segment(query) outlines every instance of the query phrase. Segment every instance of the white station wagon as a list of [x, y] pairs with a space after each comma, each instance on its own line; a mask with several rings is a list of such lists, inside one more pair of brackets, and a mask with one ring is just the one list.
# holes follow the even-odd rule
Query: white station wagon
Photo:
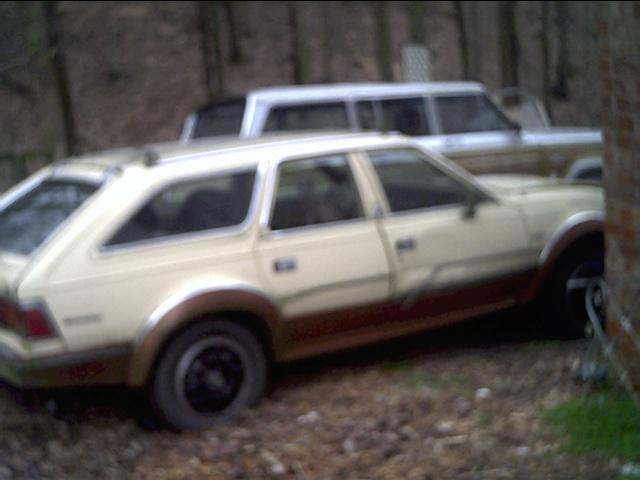
[[[377, 134], [306, 134], [129, 149], [72, 159], [42, 170], [0, 197], [0, 378], [20, 387], [114, 383], [147, 388], [153, 408], [170, 426], [202, 429], [260, 400], [269, 365], [381, 341], [545, 298], [546, 318], [568, 333], [582, 333], [586, 321], [584, 288], [603, 271], [603, 193], [598, 187], [561, 184], [537, 177], [497, 176], [480, 181], [437, 153], [425, 150], [404, 136]], [[596, 294], [593, 307], [603, 308]]]
[[[182, 141], [206, 137], [229, 135], [251, 138], [275, 132], [309, 130], [396, 131], [412, 137], [416, 143], [439, 152], [474, 174], [507, 173], [549, 175], [581, 180], [601, 181], [602, 136], [599, 130], [576, 127], [551, 127], [544, 111], [527, 116], [522, 113], [532, 102], [526, 101], [507, 108], [499, 108], [482, 84], [473, 82], [431, 82], [426, 83], [363, 83], [289, 86], [257, 88], [240, 97], [214, 102], [199, 109], [186, 119], [181, 136]], [[513, 117], [526, 122], [523, 126], [515, 122]], [[538, 121], [531, 121], [532, 116], [540, 117]]]

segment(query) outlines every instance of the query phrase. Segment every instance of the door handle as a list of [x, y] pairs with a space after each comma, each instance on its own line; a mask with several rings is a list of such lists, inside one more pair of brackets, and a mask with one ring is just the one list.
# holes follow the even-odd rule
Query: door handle
[[280, 273], [286, 271], [291, 271], [296, 269], [296, 260], [293, 258], [280, 258], [275, 260], [273, 266], [276, 273]]
[[406, 238], [402, 238], [397, 240], [396, 243], [396, 249], [399, 251], [405, 251], [414, 250], [415, 248], [415, 242], [413, 238], [408, 237]]

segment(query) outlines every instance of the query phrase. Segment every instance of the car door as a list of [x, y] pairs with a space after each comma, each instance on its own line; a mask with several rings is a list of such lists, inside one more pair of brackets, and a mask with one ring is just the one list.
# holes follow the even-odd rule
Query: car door
[[411, 149], [369, 150], [370, 173], [380, 192], [386, 213], [380, 220], [381, 229], [389, 251], [393, 269], [392, 288], [406, 316], [445, 316], [472, 309], [478, 312], [514, 302], [524, 290], [534, 271], [537, 254], [536, 248], [530, 247], [525, 226], [520, 214], [515, 208], [500, 202], [442, 163], [427, 158], [421, 151]]
[[[389, 299], [389, 267], [384, 245], [375, 221], [366, 215], [359, 189], [367, 186], [362, 181], [359, 188], [347, 155], [340, 154], [283, 161], [270, 172], [269, 184], [273, 193], [267, 200], [262, 221], [263, 225], [258, 247], [261, 270], [272, 295], [280, 305], [285, 322], [285, 341], [290, 345], [306, 343], [308, 349], [310, 342], [367, 326], [373, 319], [366, 312], [375, 312], [373, 306]], [[318, 344], [320, 350], [328, 349]]]

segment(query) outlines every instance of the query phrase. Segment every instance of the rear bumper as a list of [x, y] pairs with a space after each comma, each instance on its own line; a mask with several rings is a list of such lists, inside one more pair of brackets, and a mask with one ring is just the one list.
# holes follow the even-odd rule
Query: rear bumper
[[20, 388], [71, 386], [126, 383], [128, 375], [131, 355], [131, 349], [129, 345], [120, 345], [103, 348], [30, 359], [24, 359], [5, 345], [0, 344], [0, 379]]

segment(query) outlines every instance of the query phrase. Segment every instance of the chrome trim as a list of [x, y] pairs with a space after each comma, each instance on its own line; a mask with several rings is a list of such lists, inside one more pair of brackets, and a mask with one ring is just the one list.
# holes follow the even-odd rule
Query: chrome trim
[[282, 303], [287, 303], [311, 294], [323, 291], [328, 289], [331, 290], [347, 287], [354, 284], [367, 283], [386, 280], [390, 277], [391, 273], [384, 273], [382, 274], [378, 274], [355, 278], [347, 280], [314, 286], [301, 291], [299, 291], [284, 297], [281, 299]]
[[538, 264], [540, 266], [544, 265], [547, 261], [552, 251], [565, 234], [578, 225], [584, 223], [592, 221], [604, 223], [605, 219], [605, 214], [601, 211], [584, 211], [572, 215], [563, 221], [556, 229], [542, 250], [539, 257]]
[[[131, 242], [119, 245], [107, 246], [103, 243], [109, 240], [132, 216], [127, 216], [125, 221], [120, 223], [106, 235], [98, 248], [98, 255], [107, 256], [147, 247], [172, 245], [191, 240], [195, 241], [206, 238], [210, 239], [244, 235], [250, 229], [255, 217], [263, 187], [265, 171], [267, 167], [266, 162], [261, 162], [255, 167], [233, 167], [206, 177], [215, 178], [219, 176], [250, 171], [255, 172], [255, 176], [251, 201], [244, 220], [239, 224], [226, 227], [169, 235], [162, 237]], [[143, 205], [163, 189], [170, 185], [196, 180], [202, 180], [200, 176], [189, 176], [172, 183], [167, 183], [148, 194], [137, 206]]]
[[133, 345], [136, 347], [142, 343], [146, 337], [156, 326], [166, 314], [179, 305], [193, 298], [206, 293], [220, 292], [232, 290], [241, 290], [246, 292], [263, 298], [273, 305], [275, 309], [279, 311], [277, 304], [266, 294], [247, 282], [225, 281], [219, 281], [191, 287], [171, 296], [156, 307], [144, 323], [139, 329], [133, 341]]
[[248, 138], [252, 136], [253, 123], [252, 123], [255, 119], [254, 113], [257, 107], [257, 102], [255, 96], [251, 94], [246, 95], [245, 108], [243, 113], [243, 117], [239, 134], [240, 138]]
[[196, 114], [191, 112], [187, 117], [183, 126], [179, 139], [180, 143], [188, 143], [192, 138], [193, 132], [195, 128], [196, 120]]

